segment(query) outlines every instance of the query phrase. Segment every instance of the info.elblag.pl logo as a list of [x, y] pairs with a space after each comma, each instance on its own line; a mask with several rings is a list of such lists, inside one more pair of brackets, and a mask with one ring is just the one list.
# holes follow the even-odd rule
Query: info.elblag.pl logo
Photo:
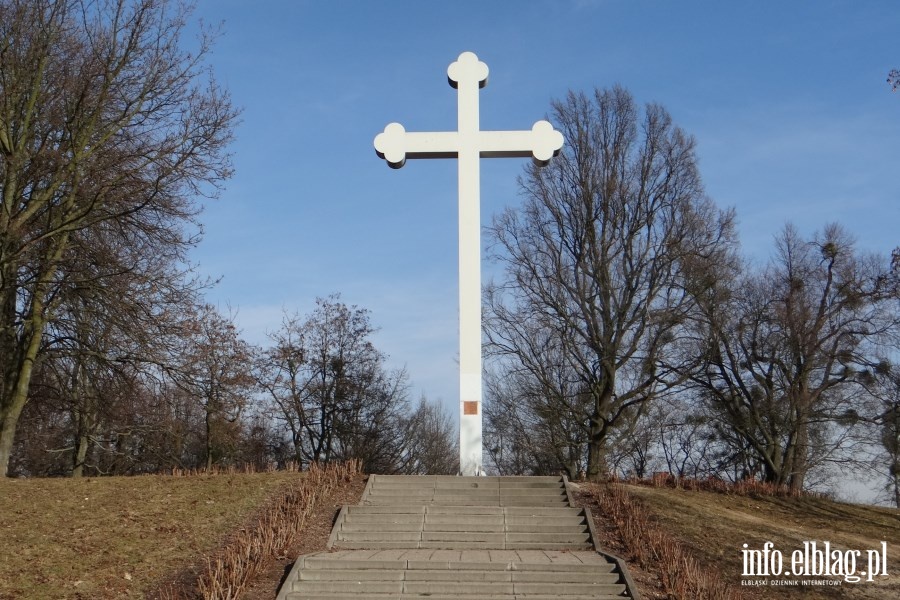
[[802, 548], [793, 549], [788, 557], [771, 542], [766, 541], [760, 549], [751, 549], [747, 543], [742, 545], [743, 577], [833, 578], [832, 579], [742, 580], [742, 585], [839, 585], [843, 582], [856, 583], [861, 581], [872, 582], [876, 577], [888, 576], [887, 553], [887, 541], [880, 542], [880, 548], [861, 550], [832, 548], [831, 542], [804, 541]]

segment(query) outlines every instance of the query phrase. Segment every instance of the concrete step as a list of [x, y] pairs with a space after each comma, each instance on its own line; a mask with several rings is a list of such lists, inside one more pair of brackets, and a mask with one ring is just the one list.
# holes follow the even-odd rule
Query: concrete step
[[461, 491], [448, 493], [440, 492], [422, 492], [414, 493], [396, 492], [372, 493], [367, 496], [365, 504], [392, 502], [399, 502], [403, 504], [415, 504], [421, 502], [439, 503], [456, 501], [462, 499], [473, 499], [482, 501], [487, 505], [495, 505], [499, 502], [504, 502], [530, 499], [548, 503], [560, 503], [567, 506], [568, 501], [566, 495], [552, 492], [530, 493], [526, 492], [509, 494], [499, 493], [495, 490], [475, 491]]
[[496, 523], [503, 524], [507, 519], [506, 515], [502, 512], [488, 515], [463, 513], [457, 514], [444, 512], [436, 513], [425, 513], [424, 520], [425, 525], [437, 526], [450, 524], [454, 524], [462, 522], [474, 525], [483, 524], [487, 525]]
[[417, 501], [450, 501], [461, 498], [472, 498], [486, 501], [485, 506], [496, 506], [497, 502], [530, 498], [539, 499], [545, 502], [558, 502], [564, 505], [568, 504], [567, 496], [563, 493], [552, 491], [531, 492], [526, 490], [509, 493], [487, 490], [469, 491], [465, 490], [449, 491], [420, 491], [415, 493], [398, 490], [378, 491], [368, 494], [362, 504], [364, 505], [387, 500], [404, 500], [403, 504], [413, 504]]
[[342, 541], [338, 544], [341, 549], [354, 550], [368, 550], [373, 549], [377, 550], [396, 549], [401, 549], [405, 550], [420, 547], [420, 542], [396, 541], [362, 542], [348, 541]]
[[397, 542], [402, 541], [429, 541], [494, 542], [498, 544], [498, 549], [503, 549], [507, 543], [548, 543], [561, 544], [568, 543], [581, 546], [589, 543], [589, 532], [546, 533], [532, 532], [514, 533], [483, 531], [417, 531], [413, 532], [403, 531], [344, 531], [337, 532], [338, 546], [344, 546], [339, 542], [350, 541], [354, 542], [377, 541]]
[[418, 506], [442, 505], [447, 506], [463, 505], [474, 506], [530, 506], [565, 507], [569, 505], [564, 498], [536, 497], [517, 497], [477, 496], [467, 495], [438, 497], [434, 496], [415, 498], [407, 495], [399, 496], [376, 496], [371, 496], [365, 501], [364, 505], [384, 505], [397, 506], [401, 505]]
[[503, 507], [505, 515], [519, 517], [533, 517], [556, 516], [562, 516], [583, 515], [583, 509], [572, 507], [536, 507]]
[[564, 485], [516, 487], [500, 486], [458, 486], [436, 487], [417, 487], [402, 485], [384, 485], [380, 484], [369, 487], [369, 493], [380, 493], [397, 494], [405, 492], [410, 494], [431, 493], [453, 494], [466, 493], [475, 493], [479, 492], [500, 494], [549, 493], [565, 493]]
[[341, 542], [345, 541], [362, 542], [368, 541], [377, 542], [396, 542], [405, 541], [416, 542], [422, 540], [422, 534], [421, 530], [406, 532], [367, 531], [347, 532], [342, 530], [337, 533], [337, 546], [344, 546]]
[[373, 569], [351, 568], [339, 568], [335, 569], [306, 569], [299, 573], [299, 581], [404, 581], [404, 571], [400, 569]]
[[375, 482], [367, 487], [367, 493], [380, 492], [398, 492], [405, 491], [414, 492], [429, 491], [447, 493], [457, 493], [463, 491], [491, 491], [499, 493], [520, 493], [524, 491], [542, 492], [553, 491], [557, 492], [565, 491], [565, 486], [560, 481], [550, 485], [500, 485], [493, 483], [482, 481], [475, 483], [467, 484], [453, 483], [446, 485], [425, 485], [403, 484], [383, 483]]
[[582, 509], [564, 506], [538, 507], [511, 507], [489, 506], [446, 506], [402, 505], [390, 506], [378, 505], [359, 505], [347, 507], [347, 515], [367, 514], [390, 515], [419, 515], [423, 514], [434, 515], [447, 514], [454, 515], [459, 514], [482, 515], [510, 515], [518, 517], [569, 516], [582, 514]]
[[444, 505], [462, 504], [476, 506], [502, 506], [512, 504], [534, 505], [567, 506], [568, 502], [564, 495], [511, 495], [507, 496], [494, 494], [470, 493], [440, 495], [439, 494], [423, 495], [404, 494], [398, 495], [383, 495], [373, 494], [368, 497], [365, 504], [370, 505], [376, 504], [427, 505], [431, 504]]
[[568, 506], [568, 500], [563, 479], [554, 477], [538, 478], [464, 477], [448, 477], [382, 476], [374, 475], [367, 486], [362, 503], [366, 505], [449, 505], [476, 506], [483, 505], [506, 506]]
[[425, 521], [424, 528], [424, 532], [435, 532], [439, 531], [450, 532], [463, 532], [467, 531], [480, 532], [489, 532], [502, 533], [506, 530], [503, 520], [488, 522], [478, 521], [474, 522], [470, 519], [460, 520], [461, 521], [437, 523]]
[[509, 482], [490, 477], [467, 478], [459, 477], [450, 477], [428, 481], [400, 480], [393, 477], [376, 475], [369, 486], [369, 489], [382, 487], [387, 488], [426, 489], [489, 488], [498, 489], [525, 489], [564, 488], [564, 481], [560, 478], [552, 478], [540, 481], [531, 481]]
[[486, 570], [414, 569], [410, 570], [390, 569], [345, 568], [347, 569], [306, 569], [300, 573], [300, 581], [429, 581], [458, 582], [491, 581], [534, 583], [556, 583], [564, 576], [566, 582], [584, 584], [589, 583], [616, 584], [620, 575], [611, 571], [603, 572], [592, 571], [582, 572], [539, 571], [525, 570], [518, 571], [506, 570]]
[[420, 519], [418, 522], [408, 522], [404, 523], [388, 522], [384, 523], [366, 522], [359, 522], [355, 521], [351, 522], [345, 521], [341, 528], [341, 532], [354, 532], [371, 531], [394, 532], [401, 532], [405, 531], [414, 532], [418, 532], [423, 530], [423, 523]]
[[453, 548], [455, 544], [459, 544], [460, 548], [511, 549], [540, 549], [545, 547], [549, 549], [582, 549], [591, 547], [590, 533], [585, 527], [558, 529], [551, 528], [543, 531], [515, 530], [505, 530], [500, 526], [494, 527], [457, 525], [459, 526], [443, 526], [437, 530], [417, 528], [397, 530], [387, 527], [356, 528], [344, 527], [335, 532], [333, 546], [337, 548], [351, 548], [355, 549], [368, 548]]
[[[347, 507], [348, 514], [388, 514], [397, 515], [401, 514], [418, 515], [425, 514], [427, 508], [423, 505], [399, 505], [395, 506], [373, 505], [358, 505]], [[483, 507], [486, 509], [492, 509], [498, 507]]]
[[449, 571], [472, 572], [490, 570], [503, 571], [551, 573], [555, 572], [578, 573], [613, 573], [615, 564], [605, 561], [596, 561], [588, 564], [570, 563], [531, 563], [518, 561], [510, 562], [492, 562], [488, 560], [481, 562], [470, 562], [446, 560], [384, 560], [365, 558], [350, 560], [336, 560], [329, 552], [322, 555], [304, 557], [302, 566], [305, 570], [316, 570], [333, 571], [345, 569], [359, 571], [390, 570], [429, 571], [445, 570]]
[[426, 542], [495, 542], [502, 545], [505, 541], [505, 533], [455, 531], [457, 532], [445, 531], [430, 531], [428, 532], [422, 532], [422, 540]]
[[542, 525], [526, 524], [506, 523], [505, 530], [511, 533], [525, 533], [529, 532], [538, 533], [552, 533], [560, 531], [570, 531], [574, 530], [583, 531], [587, 531], [587, 527], [583, 519], [567, 525], [552, 524]]
[[532, 515], [518, 514], [511, 511], [506, 513], [505, 522], [509, 525], [519, 525], [527, 527], [540, 525], [555, 526], [567, 526], [584, 524], [584, 516], [582, 511], [578, 511], [574, 513], [567, 512], [559, 514]]
[[588, 545], [590, 542], [590, 534], [587, 530], [583, 532], [571, 531], [569, 532], [558, 532], [548, 533], [536, 532], [514, 533], [506, 532], [506, 539], [508, 543], [538, 543], [559, 544], [568, 543], [580, 545]]
[[364, 541], [342, 540], [335, 546], [344, 549], [351, 550], [418, 549], [457, 550], [549, 550], [560, 551], [589, 550], [593, 547], [591, 543], [576, 543], [572, 542], [558, 543], [550, 543], [537, 540], [513, 542], [509, 541], [500, 542], [494, 541], [442, 541], [438, 540], [406, 541]]
[[557, 543], [538, 541], [525, 541], [515, 542], [507, 541], [505, 545], [505, 549], [514, 550], [550, 550], [559, 551], [588, 550], [593, 549], [593, 544], [589, 542], [581, 544], [571, 542]]
[[[415, 600], [458, 600], [466, 596], [435, 594], [399, 594], [395, 593], [379, 594], [357, 593], [348, 594], [340, 593], [318, 593], [313, 595], [296, 592], [291, 592], [284, 596], [282, 600]], [[556, 600], [560, 598], [567, 600], [624, 600], [622, 595], [568, 595], [564, 596], [556, 595], [535, 595], [531, 594], [525, 595], [518, 594], [502, 595], [482, 595], [472, 596], [481, 600]]]
[[538, 507], [547, 507], [549, 508], [559, 506], [564, 507], [568, 506], [568, 502], [562, 499], [554, 502], [548, 501], [541, 498], [501, 498], [500, 505], [504, 507], [527, 507], [531, 506]]
[[340, 530], [344, 532], [463, 532], [524, 533], [532, 532], [539, 533], [555, 533], [561, 531], [587, 531], [583, 521], [568, 526], [552, 525], [541, 526], [524, 524], [505, 524], [502, 520], [488, 522], [465, 519], [451, 522], [438, 523], [428, 522], [397, 523], [349, 522], [345, 521]]
[[441, 594], [460, 597], [473, 596], [546, 594], [558, 597], [595, 594], [616, 595], [625, 591], [625, 585], [616, 583], [570, 583], [566, 581], [542, 582], [537, 583], [506, 581], [457, 581], [399, 580], [395, 581], [371, 580], [358, 581], [348, 580], [320, 581], [301, 580], [292, 582], [292, 591], [313, 596], [325, 593], [356, 594], [363, 592], [369, 594], [409, 594], [428, 595]]
[[505, 524], [508, 528], [557, 527], [581, 526], [585, 524], [583, 513], [555, 515], [551, 514], [542, 516], [520, 515], [509, 513], [501, 513], [488, 515], [464, 513], [416, 514], [417, 515], [384, 513], [370, 514], [348, 511], [344, 517], [343, 523], [361, 526], [370, 525], [412, 525], [438, 527], [442, 525], [448, 525], [462, 523], [473, 526], [484, 525]]
[[561, 482], [561, 478], [557, 476], [492, 476], [488, 477], [482, 476], [424, 475], [376, 475], [370, 475], [374, 483], [385, 482], [405, 482], [417, 485], [432, 485], [436, 484], [447, 485], [471, 483], [496, 482], [502, 484], [523, 483], [536, 485]]

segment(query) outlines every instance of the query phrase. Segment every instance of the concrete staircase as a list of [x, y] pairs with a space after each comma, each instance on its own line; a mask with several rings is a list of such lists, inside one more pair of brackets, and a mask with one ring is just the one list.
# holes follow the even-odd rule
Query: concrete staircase
[[348, 507], [336, 524], [334, 545], [345, 548], [515, 549], [588, 550], [592, 548], [588, 526], [583, 510], [570, 507], [562, 478], [540, 477], [396, 477], [371, 476], [361, 506]]
[[558, 477], [457, 477], [435, 476], [375, 476], [371, 476], [363, 499], [363, 505], [494, 506], [511, 507], [538, 507], [557, 508], [569, 506], [564, 481]]
[[595, 551], [590, 514], [571, 505], [564, 479], [551, 477], [487, 477], [385, 476], [371, 475], [359, 506], [344, 506], [337, 517], [329, 543], [330, 551], [300, 557], [280, 590], [277, 600], [351, 600], [449, 599], [521, 600], [607, 600], [637, 597], [621, 560]]

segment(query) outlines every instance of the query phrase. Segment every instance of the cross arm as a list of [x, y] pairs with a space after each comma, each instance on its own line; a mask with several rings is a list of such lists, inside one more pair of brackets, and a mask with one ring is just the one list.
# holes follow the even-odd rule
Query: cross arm
[[558, 131], [554, 130], [551, 124], [547, 121], [542, 120], [535, 123], [530, 131], [485, 131], [479, 132], [479, 151], [481, 157], [526, 157], [530, 156], [540, 165], [547, 165], [551, 158], [559, 154], [564, 142], [564, 136]]
[[473, 142], [481, 157], [532, 157], [538, 164], [546, 165], [550, 159], [558, 154], [564, 142], [562, 134], [554, 129], [550, 123], [542, 120], [535, 123], [531, 130], [513, 131], [478, 131], [471, 140], [468, 135], [464, 141], [458, 132], [407, 132], [402, 125], [395, 123], [389, 124], [382, 133], [377, 135], [374, 141], [376, 152], [379, 157], [385, 159], [391, 168], [402, 168], [407, 158], [456, 158], [462, 146], [473, 148], [468, 144]]
[[454, 158], [458, 156], [459, 146], [459, 136], [457, 132], [406, 132], [403, 126], [398, 123], [391, 123], [385, 127], [384, 132], [377, 135], [374, 141], [374, 145], [378, 156], [386, 160], [391, 168], [399, 169], [404, 165], [407, 158]]

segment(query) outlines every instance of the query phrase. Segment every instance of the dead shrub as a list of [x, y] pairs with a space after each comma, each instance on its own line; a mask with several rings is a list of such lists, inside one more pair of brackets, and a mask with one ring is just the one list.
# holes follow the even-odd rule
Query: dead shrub
[[827, 499], [828, 495], [823, 493], [799, 490], [792, 490], [789, 486], [776, 484], [753, 479], [746, 479], [734, 482], [729, 482], [717, 477], [710, 477], [702, 479], [679, 477], [667, 472], [655, 472], [648, 478], [638, 478], [634, 476], [623, 478], [615, 474], [608, 475], [607, 481], [611, 483], [624, 483], [649, 487], [662, 488], [683, 489], [689, 491], [705, 491], [723, 494], [753, 497], [802, 497]]
[[632, 497], [622, 486], [614, 484], [601, 485], [591, 484], [584, 487], [585, 492], [593, 496], [603, 512], [614, 524], [625, 549], [625, 557], [647, 571], [656, 573], [663, 591], [669, 600], [740, 600], [744, 597], [738, 589], [733, 588], [719, 578], [706, 571], [694, 557], [656, 523], [651, 513]]
[[[239, 531], [220, 551], [206, 559], [206, 565], [196, 582], [195, 589], [186, 589], [173, 584], [161, 590], [158, 596], [163, 600], [182, 600], [200, 598], [204, 600], [236, 600], [251, 580], [270, 559], [282, 556], [292, 542], [303, 529], [309, 516], [323, 498], [327, 497], [339, 482], [350, 480], [361, 472], [361, 462], [353, 460], [342, 464], [311, 465], [303, 477], [272, 500], [255, 524]], [[228, 473], [233, 471], [226, 469], [220, 472]]]

